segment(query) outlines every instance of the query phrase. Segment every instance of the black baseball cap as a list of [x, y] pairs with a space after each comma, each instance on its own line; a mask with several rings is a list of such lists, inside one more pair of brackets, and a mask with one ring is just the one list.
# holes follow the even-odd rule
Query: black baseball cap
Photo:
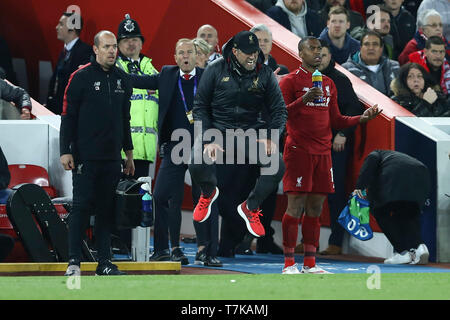
[[256, 35], [253, 33], [249, 31], [241, 31], [234, 36], [233, 43], [233, 47], [240, 50], [246, 54], [251, 54], [255, 52], [259, 51], [259, 43]]

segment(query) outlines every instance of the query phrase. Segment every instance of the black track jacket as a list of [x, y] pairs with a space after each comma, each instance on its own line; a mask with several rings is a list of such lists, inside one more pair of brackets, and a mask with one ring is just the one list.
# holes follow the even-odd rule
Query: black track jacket
[[91, 62], [72, 73], [65, 91], [60, 133], [60, 154], [73, 154], [75, 161], [94, 160], [121, 160], [121, 152], [133, 149], [130, 130], [130, 99], [132, 92], [132, 87], [126, 73], [114, 66], [107, 72], [92, 58]]

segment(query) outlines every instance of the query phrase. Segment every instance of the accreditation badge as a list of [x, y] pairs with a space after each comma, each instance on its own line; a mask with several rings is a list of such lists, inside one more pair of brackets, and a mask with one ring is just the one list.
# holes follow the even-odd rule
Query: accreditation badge
[[194, 122], [192, 110], [189, 111], [188, 112], [187, 110], [186, 115], [188, 119], [190, 124], [193, 124]]

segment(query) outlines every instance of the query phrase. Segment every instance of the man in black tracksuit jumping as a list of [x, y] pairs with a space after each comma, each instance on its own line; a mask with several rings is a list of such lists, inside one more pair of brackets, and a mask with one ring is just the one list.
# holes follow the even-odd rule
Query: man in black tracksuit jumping
[[130, 130], [130, 97], [132, 93], [132, 87], [125, 73], [115, 66], [117, 43], [115, 35], [108, 31], [101, 31], [94, 38], [95, 59], [72, 74], [67, 85], [64, 100], [60, 132], [60, 160], [65, 170], [72, 170], [73, 184], [73, 208], [69, 218], [69, 265], [65, 275], [80, 276], [81, 244], [85, 223], [94, 204], [96, 213], [95, 232], [98, 257], [97, 275], [124, 275], [110, 260], [110, 235], [113, 225], [113, 201], [116, 188], [121, 176], [121, 149], [125, 151], [127, 157], [124, 170], [125, 174], [134, 174], [133, 149]]

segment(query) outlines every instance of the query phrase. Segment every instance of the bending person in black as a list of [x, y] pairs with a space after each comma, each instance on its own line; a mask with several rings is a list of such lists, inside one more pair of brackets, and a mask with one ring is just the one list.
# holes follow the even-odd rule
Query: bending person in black
[[423, 163], [408, 155], [400, 152], [389, 150], [375, 150], [368, 155], [363, 164], [353, 193], [364, 199], [361, 191], [366, 189], [371, 210], [380, 227], [393, 246], [395, 252], [392, 258], [384, 260], [385, 264], [428, 264], [429, 252], [421, 237], [421, 228], [420, 219], [421, 209], [430, 191], [430, 179], [428, 169]]

